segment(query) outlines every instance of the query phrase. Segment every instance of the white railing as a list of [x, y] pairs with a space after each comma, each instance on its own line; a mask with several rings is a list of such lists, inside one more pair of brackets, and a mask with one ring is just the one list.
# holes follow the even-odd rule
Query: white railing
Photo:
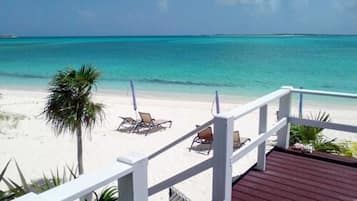
[[67, 183], [39, 194], [31, 193], [17, 199], [15, 201], [71, 201], [86, 196], [96, 190], [114, 181], [118, 181], [118, 187], [120, 190], [120, 196], [121, 200], [142, 201], [147, 201], [148, 197], [147, 193], [147, 167], [148, 159], [143, 155], [132, 153], [134, 154], [129, 154], [124, 157], [119, 157], [117, 162], [114, 163], [106, 168], [92, 174], [84, 175]]
[[222, 113], [218, 116], [226, 118], [232, 118], [235, 120], [242, 117], [263, 106], [269, 104], [269, 103], [289, 94], [292, 88], [293, 87], [288, 87], [286, 86], [271, 93], [257, 99], [242, 106], [225, 113]]
[[149, 193], [149, 195], [152, 195], [157, 193], [172, 186], [200, 173], [212, 167], [212, 162], [213, 162], [212, 158], [210, 158], [194, 166], [163, 181], [153, 186], [148, 189]]
[[[213, 165], [212, 200], [223, 201], [231, 201], [232, 175], [232, 164], [254, 149], [258, 147], [257, 164], [256, 169], [265, 170], [265, 163], [266, 159], [265, 148], [265, 141], [272, 135], [278, 132], [278, 146], [285, 148], [288, 146], [289, 132], [289, 124], [288, 119], [290, 114], [291, 98], [291, 93], [292, 87], [282, 87], [282, 88], [231, 111], [217, 115], [214, 119], [214, 129], [215, 137], [213, 143], [214, 154], [213, 159]], [[259, 108], [259, 133], [258, 137], [254, 138], [243, 147], [233, 153], [233, 135], [234, 121], [235, 121], [257, 110]], [[267, 117], [268, 104], [279, 99], [279, 121], [267, 132]]]
[[357, 99], [357, 94], [347, 93], [336, 92], [332, 92], [326, 91], [317, 90], [299, 89], [293, 88], [292, 87], [291, 92], [296, 93], [300, 93], [314, 95], [325, 96], [338, 97], [342, 98]]
[[149, 159], [150, 160], [154, 158], [164, 152], [171, 148], [180, 143], [186, 139], [190, 137], [200, 131], [208, 127], [213, 124], [213, 119], [212, 119], [208, 121], [199, 126], [181, 137], [176, 140], [165, 146], [159, 150], [155, 152], [148, 157]]
[[[348, 132], [357, 133], [357, 126], [337, 123], [319, 121], [293, 117], [290, 115], [291, 105], [291, 97], [292, 93], [315, 95], [322, 96], [328, 96], [342, 98], [357, 99], [357, 94], [332, 92], [302, 89], [295, 89], [291, 87], [281, 87], [283, 88], [258, 99], [242, 107], [229, 112], [220, 116], [226, 120], [221, 124], [230, 125], [233, 119], [236, 120], [241, 117], [252, 112], [259, 108], [260, 109], [259, 118], [259, 136], [253, 139], [246, 145], [233, 153], [231, 158], [219, 164], [213, 165], [213, 171], [221, 172], [221, 175], [216, 174], [217, 178], [213, 177], [213, 200], [220, 200], [231, 201], [231, 165], [253, 150], [258, 147], [258, 153], [256, 169], [265, 171], [266, 157], [265, 143], [268, 138], [277, 132], [278, 140], [277, 146], [283, 148], [288, 148], [289, 142], [289, 128], [290, 124], [296, 124], [342, 131]], [[279, 121], [268, 131], [266, 131], [267, 125], [267, 104], [279, 98]], [[226, 126], [230, 128], [222, 131], [222, 135], [230, 136], [226, 138], [222, 136], [223, 140], [231, 141], [232, 126]], [[225, 182], [222, 182], [218, 176], [225, 176]], [[220, 168], [224, 168], [226, 172], [224, 175]], [[222, 155], [229, 155], [231, 150], [228, 148], [228, 153]], [[228, 146], [231, 142], [226, 143]]]
[[[291, 97], [292, 93], [298, 93], [357, 99], [357, 94], [353, 94], [300, 89], [295, 89], [291, 87], [282, 87], [282, 88], [236, 109], [228, 112], [219, 114], [199, 127], [191, 131], [147, 157], [138, 156], [122, 158], [110, 167], [95, 174], [82, 176], [75, 180], [41, 194], [37, 195], [33, 194], [29, 194], [18, 199], [24, 201], [32, 200], [36, 201], [41, 200], [73, 200], [81, 197], [113, 181], [118, 180], [118, 186], [121, 192], [120, 199], [127, 201], [146, 201], [149, 196], [157, 193], [187, 179], [208, 169], [213, 167], [212, 190], [212, 200], [217, 201], [231, 201], [232, 173], [232, 164], [238, 161], [243, 157], [256, 148], [258, 148], [256, 169], [265, 171], [266, 157], [266, 148], [265, 144], [267, 139], [274, 134], [277, 134], [278, 140], [277, 146], [283, 148], [287, 148], [289, 144], [289, 129], [290, 123], [338, 130], [357, 133], [357, 126], [328, 122], [322, 122], [300, 118], [295, 118], [290, 115], [291, 105]], [[213, 156], [200, 163], [195, 165], [148, 188], [147, 183], [147, 167], [148, 159], [153, 159], [196, 133], [213, 124], [214, 127]], [[234, 121], [259, 109], [259, 129], [257, 136], [237, 151], [233, 152], [233, 135]], [[267, 131], [267, 117], [268, 104], [279, 99], [279, 109], [278, 122]]]
[[[265, 142], [265, 141], [279, 130], [285, 126], [287, 125], [287, 118], [283, 118], [278, 122], [268, 131], [264, 133], [262, 133], [257, 137], [251, 140], [251, 142], [236, 151], [232, 154], [232, 163], [234, 163], [243, 157], [251, 151], [257, 147], [261, 144]], [[265, 156], [265, 151], [264, 154]]]

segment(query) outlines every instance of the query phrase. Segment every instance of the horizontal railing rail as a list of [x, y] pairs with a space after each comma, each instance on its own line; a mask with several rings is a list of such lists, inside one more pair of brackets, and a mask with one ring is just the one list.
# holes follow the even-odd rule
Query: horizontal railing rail
[[326, 91], [316, 90], [300, 89], [292, 88], [291, 91], [292, 92], [296, 93], [300, 93], [314, 95], [326, 96], [339, 97], [344, 98], [357, 99], [357, 94], [348, 93], [334, 92]]
[[173, 176], [149, 188], [149, 196], [150, 196], [159, 192], [170, 187], [187, 179], [208, 169], [212, 167], [212, 162], [213, 164], [212, 158], [210, 158], [192, 167]]
[[148, 157], [149, 159], [150, 160], [154, 158], [164, 152], [188, 138], [195, 134], [196, 134], [200, 131], [208, 127], [213, 124], [213, 119], [210, 120], [196, 128], [179, 138], [155, 152]]
[[108, 167], [102, 170], [95, 173], [81, 176], [69, 182], [47, 191], [36, 195], [30, 193], [31, 197], [28, 195], [28, 199], [20, 198], [22, 200], [35, 201], [56, 200], [67, 201], [71, 201], [87, 195], [103, 186], [112, 182], [133, 172], [132, 166], [122, 163], [116, 162]]
[[233, 164], [244, 156], [251, 151], [256, 148], [274, 134], [286, 125], [288, 122], [287, 118], [284, 118], [279, 121], [268, 131], [259, 135], [259, 136], [247, 143], [246, 145], [234, 152], [233, 152], [231, 160]]
[[16, 199], [16, 201], [46, 201], [50, 200], [57, 201], [70, 201], [87, 198], [91, 199], [92, 193], [108, 184], [116, 181], [120, 190], [121, 190], [120, 199], [135, 201], [147, 201], [147, 164], [148, 160], [146, 156], [138, 153], [129, 153], [125, 156], [119, 157], [116, 162], [100, 170], [90, 174], [82, 175], [75, 179], [66, 183], [39, 194], [31, 193], [25, 195]]
[[[171, 177], [159, 183], [152, 186], [148, 188], [149, 196], [150, 196], [170, 187], [191, 177], [202, 172], [203, 171], [212, 167], [212, 158], [206, 160]], [[213, 119], [211, 119], [179, 138], [165, 146], [159, 150], [150, 155], [149, 155], [148, 159], [150, 160], [156, 157], [166, 151], [185, 140], [190, 137], [196, 134], [200, 131], [208, 127], [213, 124]]]
[[228, 118], [232, 118], [235, 120], [244, 116], [250, 113], [255, 110], [256, 110], [265, 105], [269, 104], [269, 103], [278, 99], [290, 93], [291, 88], [287, 87], [286, 88], [282, 88], [262, 97], [257, 99], [238, 108], [228, 112], [217, 115], [218, 116]]
[[357, 133], [357, 126], [350, 125], [337, 123], [329, 122], [324, 122], [315, 120], [303, 119], [298, 118], [294, 117], [290, 117], [288, 121], [292, 124], [309, 126], [314, 127], [329, 129], [335, 130], [348, 132]]

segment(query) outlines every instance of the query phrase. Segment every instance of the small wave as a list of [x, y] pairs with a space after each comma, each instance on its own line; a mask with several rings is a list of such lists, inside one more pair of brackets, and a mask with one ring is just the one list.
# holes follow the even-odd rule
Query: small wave
[[[139, 79], [134, 81], [147, 83], [162, 84], [184, 85], [187, 86], [197, 86], [216, 87], [232, 87], [236, 86], [234, 84], [214, 83], [204, 82], [184, 81], [173, 80], [155, 79]], [[41, 75], [37, 74], [17, 73], [4, 72], [0, 72], [0, 76], [10, 77], [17, 78], [39, 79], [51, 79], [51, 76]], [[130, 81], [127, 79], [119, 79], [107, 78], [103, 77], [103, 78], [99, 80], [108, 81], [119, 81], [121, 82], [126, 81]]]
[[36, 74], [32, 74], [20, 73], [14, 73], [4, 72], [0, 72], [0, 76], [12, 77], [21, 78], [30, 78], [43, 79], [47, 79], [51, 77], [48, 76], [40, 75]]
[[234, 87], [234, 85], [232, 84], [213, 83], [200, 82], [186, 81], [169, 80], [157, 79], [156, 79], [141, 79], [143, 80], [138, 80], [136, 81], [145, 82], [161, 84], [169, 84], [182, 85], [199, 86], [207, 86], [224, 87]]

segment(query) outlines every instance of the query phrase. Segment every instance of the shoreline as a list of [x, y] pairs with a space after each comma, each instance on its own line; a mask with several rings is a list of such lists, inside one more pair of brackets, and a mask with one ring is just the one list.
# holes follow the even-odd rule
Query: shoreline
[[[137, 101], [140, 101], [140, 98], [152, 100], [181, 101], [206, 102], [214, 104], [215, 100], [215, 92], [213, 89], [211, 94], [205, 93], [198, 93], [170, 91], [163, 91], [135, 89]], [[342, 109], [354, 108], [357, 109], [357, 105], [354, 101], [354, 99], [341, 98], [321, 96], [308, 95], [304, 95], [303, 102], [303, 106], [311, 107], [309, 106], [318, 107], [336, 107], [337, 105]], [[220, 104], [242, 104], [247, 103], [274, 91], [272, 91], [267, 93], [259, 95], [249, 95], [244, 96], [234, 95], [227, 95], [219, 92]], [[97, 96], [115, 96], [123, 98], [127, 97], [131, 97], [131, 93], [129, 85], [125, 90], [120, 88], [116, 89], [108, 88], [97, 88], [92, 95]], [[0, 95], [2, 91], [22, 93], [31, 92], [36, 93], [47, 94], [48, 90], [44, 87], [22, 86], [11, 87], [7, 86], [0, 86]], [[292, 105], [298, 107], [299, 95], [295, 93], [292, 97]]]

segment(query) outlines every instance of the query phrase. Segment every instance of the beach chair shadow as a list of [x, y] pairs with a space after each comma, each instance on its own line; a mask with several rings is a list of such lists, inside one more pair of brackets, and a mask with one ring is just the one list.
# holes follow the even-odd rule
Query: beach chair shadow
[[190, 147], [188, 147], [189, 151], [193, 150], [194, 151], [197, 153], [205, 155], [209, 155], [209, 153], [212, 148], [210, 144], [196, 144], [198, 145], [194, 145]]
[[135, 128], [139, 122], [139, 121], [136, 120], [131, 117], [125, 117], [119, 116], [122, 120], [117, 129], [115, 130], [117, 131], [131, 133]]
[[161, 131], [165, 130], [167, 128], [165, 127], [161, 127], [149, 128], [143, 127], [145, 128], [141, 128], [134, 131], [136, 134], [140, 134], [147, 135]]

